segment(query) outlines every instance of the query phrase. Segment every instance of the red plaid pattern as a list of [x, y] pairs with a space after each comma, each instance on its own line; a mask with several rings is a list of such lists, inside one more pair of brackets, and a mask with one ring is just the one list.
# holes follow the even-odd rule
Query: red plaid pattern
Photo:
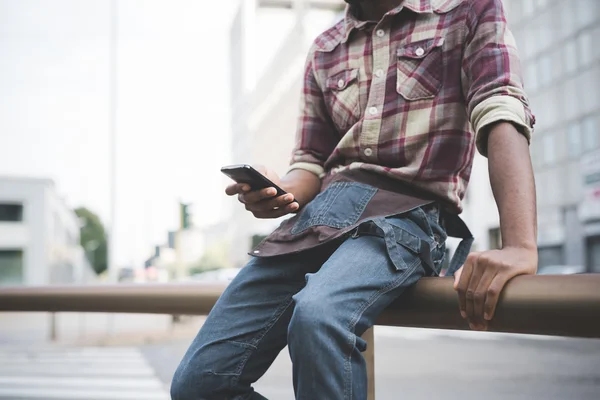
[[379, 22], [360, 21], [347, 9], [344, 19], [317, 37], [308, 56], [305, 71], [296, 146], [292, 158], [292, 169], [303, 168], [321, 176], [349, 169], [363, 169], [404, 181], [434, 194], [458, 212], [469, 180], [475, 146], [486, 155], [486, 126], [502, 120], [512, 122], [529, 140], [534, 122], [522, 84], [520, 64], [514, 39], [507, 27], [501, 0], [405, 0], [400, 6], [386, 14]]

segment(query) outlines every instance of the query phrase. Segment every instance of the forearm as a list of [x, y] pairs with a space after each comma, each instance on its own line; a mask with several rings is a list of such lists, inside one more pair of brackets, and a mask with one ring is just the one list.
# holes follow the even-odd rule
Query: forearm
[[492, 189], [499, 211], [503, 247], [518, 247], [537, 250], [537, 228], [535, 186], [533, 172], [527, 139], [511, 124], [506, 122], [502, 122], [493, 126], [489, 133], [487, 146], [489, 162], [489, 172]]
[[293, 169], [281, 178], [281, 185], [284, 190], [294, 195], [301, 208], [309, 202], [320, 192], [321, 186], [321, 179], [313, 173], [302, 169]]

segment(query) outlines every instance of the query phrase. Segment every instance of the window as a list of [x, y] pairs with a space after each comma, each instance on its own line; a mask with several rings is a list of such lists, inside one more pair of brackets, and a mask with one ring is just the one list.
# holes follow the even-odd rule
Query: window
[[558, 21], [559, 25], [561, 29], [561, 37], [565, 38], [572, 34], [575, 28], [575, 12], [572, 5], [572, 0], [562, 1], [562, 8], [560, 14], [561, 17]]
[[[592, 32], [591, 33], [592, 41], [596, 43], [600, 42], [600, 26], [597, 27], [590, 31]], [[600, 46], [596, 46], [591, 47], [591, 50], [593, 53], [592, 59], [596, 60], [600, 59]]]
[[534, 0], [521, 0], [524, 2], [522, 3], [523, 9], [522, 7], [523, 12], [522, 15], [525, 16], [532, 14], [535, 9], [535, 7]]
[[593, 48], [591, 32], [587, 31], [582, 33], [577, 39], [578, 51], [580, 55], [580, 62], [582, 66], [586, 66], [590, 64], [594, 57], [594, 53], [593, 55], [594, 50]]
[[563, 265], [563, 246], [553, 246], [551, 247], [542, 247], [538, 248], [538, 268], [548, 266]]
[[594, 112], [600, 108], [600, 92], [598, 89], [600, 86], [600, 66], [595, 67], [595, 68], [584, 71], [578, 75], [576, 82], [574, 82], [576, 88], [578, 88], [579, 111], [583, 114]]
[[551, 60], [550, 55], [545, 55], [539, 59], [539, 75], [540, 87], [544, 87], [548, 85], [552, 82], [553, 68]]
[[568, 153], [570, 157], [578, 157], [581, 153], [581, 148], [582, 142], [581, 127], [578, 122], [573, 122], [568, 125], [567, 131]]
[[586, 118], [582, 122], [582, 126], [583, 146], [585, 150], [591, 150], [596, 148], [600, 144], [600, 140], [599, 117], [595, 116], [591, 116]]
[[0, 285], [14, 285], [23, 283], [23, 254], [22, 250], [0, 250]]
[[554, 134], [548, 133], [543, 137], [543, 152], [544, 156], [543, 159], [545, 164], [550, 164], [556, 162], [556, 152], [555, 139]]
[[574, 40], [568, 40], [565, 46], [563, 55], [565, 60], [565, 69], [567, 74], [572, 74], [577, 70], [578, 66], [576, 43]]
[[582, 94], [580, 90], [577, 90], [577, 83], [575, 79], [571, 79], [564, 82], [564, 119], [574, 119], [580, 110], [579, 108], [580, 98]]
[[536, 64], [533, 60], [525, 67], [524, 78], [524, 87], [529, 91], [534, 92], [538, 87], [538, 75], [536, 71]]
[[264, 235], [253, 235], [251, 241], [251, 248], [250, 250], [254, 249], [257, 246], [268, 236]]
[[563, 68], [564, 70], [564, 64], [563, 60], [564, 56], [562, 50], [557, 50], [559, 51], [554, 51], [551, 55], [552, 69], [553, 75], [552, 73], [553, 80], [557, 80], [562, 78], [564, 74]]
[[539, 40], [538, 45], [539, 50], [543, 50], [550, 46], [555, 40], [555, 30], [551, 21], [551, 15], [549, 12], [545, 12], [539, 17], [538, 28], [538, 36]]
[[23, 219], [23, 205], [14, 203], [0, 203], [0, 222], [21, 222]]
[[502, 241], [500, 228], [493, 228], [488, 230], [489, 245], [489, 249], [492, 250], [497, 249], [501, 249], [502, 247]]
[[578, 1], [569, 0], [568, 2], [574, 6], [576, 19], [577, 28], [580, 28], [586, 26], [591, 23], [596, 19], [598, 14], [594, 13], [598, 10], [598, 0], [576, 0]]
[[509, 21], [510, 22], [514, 24], [518, 23], [521, 19], [522, 15], [522, 8], [521, 6], [522, 0], [517, 0], [515, 1], [510, 1], [509, 3], [505, 3], [507, 12], [508, 13]]

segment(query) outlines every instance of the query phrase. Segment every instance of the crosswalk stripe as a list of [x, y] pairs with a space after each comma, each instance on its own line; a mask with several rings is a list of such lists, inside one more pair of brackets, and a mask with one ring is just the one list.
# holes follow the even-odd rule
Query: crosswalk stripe
[[154, 371], [138, 348], [64, 348], [52, 347], [33, 349], [0, 349], [0, 399], [35, 400], [39, 399], [56, 400], [130, 400], [134, 399], [157, 400], [168, 400], [169, 396], [165, 386], [156, 376]]
[[147, 400], [169, 400], [167, 393], [140, 393], [136, 391], [126, 392], [107, 389], [101, 390], [91, 388], [87, 389], [65, 390], [61, 389], [39, 388], [22, 387], [20, 388], [8, 388], [0, 387], [0, 399], [3, 396], [12, 399], [16, 398], [23, 399], [66, 400], [138, 400], [142, 399]]
[[82, 376], [86, 377], [91, 376], [122, 376], [126, 377], [145, 376], [154, 376], [154, 371], [148, 366], [141, 368], [132, 369], [112, 368], [107, 367], [103, 368], [96, 368], [91, 366], [81, 367], [69, 367], [49, 368], [46, 366], [27, 365], [25, 366], [16, 366], [12, 367], [4, 366], [0, 366], [0, 376], [26, 375], [56, 376]]
[[38, 387], [44, 386], [71, 387], [85, 387], [104, 386], [114, 388], [134, 388], [142, 390], [153, 389], [151, 390], [163, 389], [162, 383], [152, 378], [146, 378], [120, 379], [112, 378], [66, 377], [62, 378], [34, 376], [0, 376], [0, 387], [5, 387], [23, 385]]

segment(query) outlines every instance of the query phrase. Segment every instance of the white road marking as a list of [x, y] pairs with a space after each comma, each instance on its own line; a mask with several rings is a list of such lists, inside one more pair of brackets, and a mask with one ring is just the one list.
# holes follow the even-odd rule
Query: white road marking
[[169, 400], [169, 395], [166, 387], [155, 375], [154, 371], [137, 348], [46, 348], [18, 349], [5, 347], [0, 349], [0, 399], [26, 399], [69, 400], [73, 399], [88, 400]]

